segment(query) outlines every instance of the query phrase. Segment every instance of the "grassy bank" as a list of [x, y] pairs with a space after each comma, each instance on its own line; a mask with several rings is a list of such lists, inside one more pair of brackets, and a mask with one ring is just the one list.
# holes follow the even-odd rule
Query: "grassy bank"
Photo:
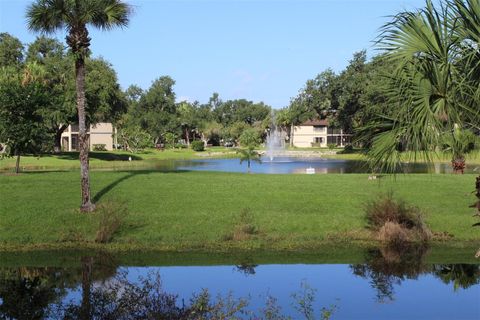
[[[154, 166], [155, 162], [161, 160], [184, 160], [208, 158], [227, 158], [236, 156], [235, 150], [231, 148], [211, 147], [202, 152], [196, 152], [191, 149], [169, 149], [162, 151], [152, 149], [139, 153], [132, 153], [124, 151], [98, 152], [89, 152], [91, 169], [112, 168], [149, 167]], [[20, 166], [22, 170], [32, 171], [37, 170], [67, 170], [79, 168], [79, 152], [63, 152], [58, 154], [46, 154], [39, 156], [28, 155], [21, 157]], [[10, 158], [0, 159], [0, 171], [14, 170], [16, 158]]]
[[78, 212], [80, 197], [79, 172], [26, 173], [19, 175], [0, 175], [1, 194], [0, 209], [0, 245], [3, 249], [62, 248], [70, 247], [124, 249], [142, 248], [166, 250], [194, 250], [265, 249], [269, 250], [312, 249], [330, 242], [367, 242], [372, 239], [365, 227], [363, 207], [366, 201], [373, 199], [380, 193], [390, 191], [425, 211], [427, 223], [434, 232], [442, 233], [449, 244], [480, 241], [480, 231], [470, 226], [476, 221], [472, 216], [472, 209], [467, 207], [474, 201], [472, 193], [475, 175], [408, 175], [370, 180], [364, 174], [326, 175], [256, 175], [204, 172], [173, 172], [136, 171], [132, 172], [92, 172], [92, 194], [96, 202], [128, 207], [128, 214], [110, 244], [96, 244], [94, 240], [98, 229], [100, 214], [83, 214]]

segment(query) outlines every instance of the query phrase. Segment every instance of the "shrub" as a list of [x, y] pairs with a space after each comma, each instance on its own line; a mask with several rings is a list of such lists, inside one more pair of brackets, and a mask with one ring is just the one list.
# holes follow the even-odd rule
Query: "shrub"
[[422, 212], [416, 207], [407, 205], [403, 200], [398, 201], [393, 198], [393, 194], [389, 193], [381, 196], [377, 199], [371, 202], [366, 205], [366, 217], [369, 228], [376, 231], [378, 240], [397, 245], [408, 242], [419, 241], [428, 241], [431, 237], [431, 233], [424, 222]]
[[112, 201], [108, 201], [101, 204], [97, 207], [97, 211], [99, 216], [99, 222], [97, 231], [95, 239], [95, 242], [100, 243], [107, 243], [111, 241], [113, 237], [119, 230], [124, 220], [127, 215], [128, 209], [124, 203], [117, 203]]
[[205, 150], [205, 147], [203, 141], [196, 140], [191, 142], [191, 148], [195, 151], [200, 152]]
[[350, 154], [354, 152], [353, 146], [350, 144], [348, 145], [346, 145], [343, 150], [337, 152], [337, 154]]
[[251, 208], [243, 208], [240, 213], [237, 219], [236, 225], [234, 229], [233, 240], [245, 240], [249, 239], [253, 235], [254, 235], [258, 232], [256, 227], [254, 224], [254, 216], [250, 209]]
[[327, 147], [330, 149], [332, 149], [336, 148], [337, 145], [333, 143], [329, 143], [328, 145], [327, 143]]
[[107, 151], [106, 146], [106, 144], [93, 144], [93, 151]]
[[175, 148], [179, 149], [183, 149], [187, 148], [187, 145], [181, 143], [177, 143], [176, 145], [175, 143]]

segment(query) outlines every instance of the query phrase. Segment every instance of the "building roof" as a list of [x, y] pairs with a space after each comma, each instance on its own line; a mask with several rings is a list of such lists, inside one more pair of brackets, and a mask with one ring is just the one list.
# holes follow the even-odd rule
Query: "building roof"
[[328, 121], [325, 119], [310, 119], [300, 124], [300, 126], [328, 126]]

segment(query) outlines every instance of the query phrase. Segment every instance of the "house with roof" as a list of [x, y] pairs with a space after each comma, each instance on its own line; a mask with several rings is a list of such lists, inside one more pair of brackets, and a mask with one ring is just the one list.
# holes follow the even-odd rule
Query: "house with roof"
[[314, 119], [312, 120], [308, 120], [293, 128], [293, 146], [305, 148], [308, 147], [326, 147], [329, 145], [333, 144], [338, 147], [344, 147], [351, 143], [351, 134], [344, 133], [342, 129], [329, 126], [328, 120], [324, 119]]
[[[98, 123], [94, 125], [90, 125], [89, 129], [87, 132], [89, 139], [90, 150], [92, 151], [95, 149], [99, 150], [103, 148], [106, 150], [110, 151], [114, 149], [116, 133], [115, 129], [111, 123]], [[61, 147], [63, 151], [78, 151], [78, 144], [79, 128], [78, 124], [72, 124], [74, 125], [69, 125], [67, 129], [62, 133], [61, 138]]]

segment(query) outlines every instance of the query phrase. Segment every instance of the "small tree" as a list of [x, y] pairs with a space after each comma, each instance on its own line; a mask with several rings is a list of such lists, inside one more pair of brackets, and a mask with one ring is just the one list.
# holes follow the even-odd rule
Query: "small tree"
[[240, 154], [240, 164], [247, 160], [247, 172], [250, 173], [251, 171], [250, 169], [252, 161], [256, 162], [261, 163], [261, 155], [254, 149], [260, 141], [260, 136], [255, 130], [250, 128], [243, 131], [239, 138], [240, 143], [244, 148], [237, 149], [237, 153]]
[[477, 145], [478, 137], [474, 133], [469, 130], [463, 130], [458, 127], [454, 127], [453, 132], [446, 133], [443, 137], [442, 142], [442, 149], [446, 152], [451, 153], [452, 157], [451, 163], [454, 173], [463, 173], [466, 165], [465, 155], [469, 153], [474, 150], [476, 143]]
[[152, 142], [152, 138], [147, 132], [143, 130], [140, 126], [135, 125], [129, 127], [123, 128], [119, 130], [119, 142], [123, 145], [125, 149], [130, 151], [134, 153], [138, 152], [147, 147], [151, 146]]
[[256, 150], [255, 151], [253, 146], [248, 146], [247, 148], [241, 149], [237, 149], [237, 153], [240, 154], [240, 164], [244, 162], [245, 161], [247, 161], [247, 172], [250, 173], [251, 171], [250, 166], [251, 168], [251, 162], [253, 161], [259, 163], [261, 163], [261, 156]]
[[177, 135], [175, 133], [169, 132], [167, 132], [163, 135], [166, 142], [169, 147], [175, 148], [175, 142], [177, 138]]

